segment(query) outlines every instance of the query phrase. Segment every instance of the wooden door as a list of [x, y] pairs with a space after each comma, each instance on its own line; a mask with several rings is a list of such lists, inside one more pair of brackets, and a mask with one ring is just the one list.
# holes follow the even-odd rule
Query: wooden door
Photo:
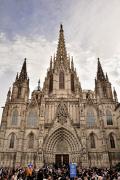
[[69, 164], [69, 155], [67, 154], [63, 154], [63, 164]]

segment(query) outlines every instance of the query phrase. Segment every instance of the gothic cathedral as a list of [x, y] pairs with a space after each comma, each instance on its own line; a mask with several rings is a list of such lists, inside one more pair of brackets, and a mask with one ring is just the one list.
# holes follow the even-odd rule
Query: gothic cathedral
[[44, 81], [43, 88], [41, 89], [39, 80], [37, 89], [32, 92], [31, 99], [29, 99], [29, 80], [26, 67], [26, 58], [23, 64], [20, 74], [17, 74], [15, 81], [11, 90], [8, 91], [6, 102], [3, 111], [0, 130], [0, 166], [6, 167], [8, 166], [12, 167], [19, 166], [27, 166], [30, 162], [38, 168], [46, 164], [54, 164], [52, 163], [62, 164], [74, 162], [83, 167], [108, 167], [113, 166], [120, 161], [120, 104], [118, 103], [117, 96], [115, 89], [112, 92], [111, 84], [107, 75], [104, 74], [99, 58], [98, 61], [98, 65], [94, 91], [90, 90], [82, 90], [82, 88], [74, 66], [73, 58], [68, 57], [65, 45], [63, 26], [60, 25], [59, 37], [57, 51], [56, 55], [50, 59], [50, 66]]

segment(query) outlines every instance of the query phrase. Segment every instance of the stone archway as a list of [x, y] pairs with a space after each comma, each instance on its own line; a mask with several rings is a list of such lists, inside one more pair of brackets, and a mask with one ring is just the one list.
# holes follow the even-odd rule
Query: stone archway
[[43, 149], [44, 149], [44, 159], [45, 163], [55, 163], [55, 158], [57, 154], [61, 154], [62, 155], [66, 154], [69, 155], [69, 162], [74, 162], [78, 163], [80, 162], [81, 154], [81, 145], [79, 140], [76, 135], [71, 132], [68, 130], [62, 127], [56, 130], [50, 135], [46, 138]]

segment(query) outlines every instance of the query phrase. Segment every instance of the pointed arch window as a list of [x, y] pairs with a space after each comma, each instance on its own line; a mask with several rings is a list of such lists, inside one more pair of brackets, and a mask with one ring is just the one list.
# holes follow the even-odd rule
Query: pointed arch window
[[32, 111], [30, 111], [27, 118], [27, 127], [32, 127], [30, 128], [34, 127], [33, 128], [37, 126], [37, 113]]
[[95, 116], [93, 110], [89, 110], [88, 112], [87, 110], [87, 124], [89, 127], [93, 127], [95, 124]]
[[34, 134], [31, 132], [28, 137], [28, 147], [29, 149], [33, 149], [34, 145]]
[[90, 147], [92, 148], [96, 148], [95, 140], [95, 136], [92, 132], [90, 135]]
[[22, 90], [22, 87], [20, 86], [18, 86], [18, 98], [20, 98]]
[[110, 144], [111, 148], [115, 148], [115, 142], [113, 134], [111, 132], [109, 139], [110, 137]]
[[12, 114], [12, 120], [11, 124], [13, 125], [17, 125], [18, 123], [18, 111], [16, 110], [14, 110]]
[[13, 132], [10, 137], [10, 139], [9, 148], [13, 149], [15, 145], [15, 134]]
[[73, 91], [75, 91], [74, 82], [74, 74], [71, 74], [71, 91], [75, 92]]
[[53, 88], [53, 75], [51, 73], [49, 81], [49, 93], [52, 92]]
[[64, 72], [62, 71], [60, 71], [59, 78], [59, 89], [64, 89]]
[[108, 110], [107, 109], [106, 114], [107, 125], [113, 125], [112, 115], [110, 111]]

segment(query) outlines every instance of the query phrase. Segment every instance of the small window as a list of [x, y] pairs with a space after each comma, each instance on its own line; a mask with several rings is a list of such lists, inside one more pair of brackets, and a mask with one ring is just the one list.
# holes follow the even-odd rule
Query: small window
[[10, 139], [9, 148], [13, 149], [15, 144], [15, 134], [13, 132], [10, 137]]
[[11, 124], [13, 125], [17, 125], [18, 123], [18, 111], [16, 110], [14, 110], [12, 114], [12, 120]]
[[111, 132], [109, 139], [110, 137], [110, 144], [111, 148], [115, 148], [115, 142], [113, 134]]
[[107, 125], [113, 125], [112, 116], [111, 112], [108, 110], [106, 112]]
[[64, 72], [60, 71], [59, 78], [59, 89], [64, 89]]
[[34, 145], [34, 134], [32, 133], [30, 133], [28, 137], [28, 147], [29, 149], [33, 149]]
[[92, 148], [96, 148], [95, 141], [95, 136], [92, 132], [90, 135], [90, 147]]
[[95, 124], [95, 116], [93, 111], [91, 110], [92, 111], [88, 111], [87, 114], [87, 124], [89, 127], [93, 127]]

